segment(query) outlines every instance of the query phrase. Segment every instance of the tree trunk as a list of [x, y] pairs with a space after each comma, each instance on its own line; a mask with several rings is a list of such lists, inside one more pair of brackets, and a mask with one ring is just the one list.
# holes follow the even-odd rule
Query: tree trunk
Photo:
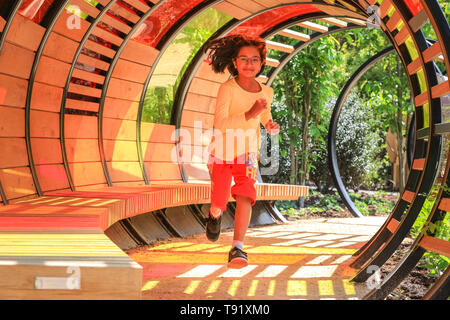
[[[403, 192], [405, 186], [404, 171], [403, 160], [404, 162], [404, 155], [403, 132], [403, 123], [402, 125], [403, 117], [403, 109], [402, 100], [403, 90], [401, 86], [402, 85], [398, 85], [397, 90], [397, 96], [398, 100], [397, 101], [398, 106], [396, 119], [397, 139], [397, 149], [399, 160], [399, 192]], [[397, 76], [401, 78], [401, 73], [400, 62], [397, 57]]]
[[305, 95], [305, 99], [303, 103], [303, 115], [302, 138], [301, 163], [300, 184], [305, 186], [306, 182], [308, 173], [309, 149], [309, 127], [310, 111], [311, 107], [310, 106], [312, 93], [310, 89]]

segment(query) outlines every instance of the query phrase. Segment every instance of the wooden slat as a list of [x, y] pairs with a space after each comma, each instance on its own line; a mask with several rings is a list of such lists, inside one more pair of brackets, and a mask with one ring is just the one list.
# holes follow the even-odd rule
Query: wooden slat
[[136, 141], [136, 121], [125, 120], [105, 118], [103, 120], [103, 139], [117, 140], [132, 141]]
[[[31, 71], [32, 66], [34, 61], [34, 53], [31, 51], [5, 41], [0, 57], [0, 67], [1, 73], [10, 75], [18, 77], [24, 79], [29, 79]], [[11, 63], [12, 60], [15, 63]]]
[[16, 168], [0, 169], [0, 180], [2, 183], [3, 188], [6, 195], [7, 199], [13, 199], [35, 194], [36, 192], [31, 174], [29, 167], [18, 167]]
[[425, 10], [420, 11], [420, 12], [410, 19], [408, 23], [414, 32], [416, 32], [424, 26], [429, 20]]
[[268, 79], [269, 79], [268, 77], [264, 75], [261, 75], [257, 77], [256, 80], [263, 84], [267, 84]]
[[144, 123], [144, 121], [141, 125], [141, 142], [150, 142], [169, 143], [173, 143], [172, 137], [175, 137], [175, 126], [173, 125], [160, 124], [150, 123]]
[[189, 110], [207, 113], [213, 114], [215, 110], [215, 108], [216, 98], [197, 94], [195, 93], [189, 92], [186, 97], [186, 98], [183, 110]]
[[69, 163], [86, 162], [96, 162], [100, 161], [100, 158], [98, 144], [98, 139], [65, 139], [67, 158]]
[[100, 12], [99, 10], [85, 1], [83, 0], [70, 0], [70, 3], [71, 5], [79, 7], [79, 9], [83, 12], [87, 14], [93, 18], [96, 18]]
[[0, 74], [0, 105], [3, 106], [19, 107], [22, 108], [25, 106], [26, 98], [26, 94], [28, 85], [28, 81], [26, 80], [2, 74]]
[[84, 46], [84, 48], [85, 48], [105, 56], [111, 58], [113, 58], [115, 55], [116, 51], [112, 49], [106, 47], [102, 45], [91, 40], [87, 40]]
[[407, 190], [406, 190], [403, 192], [402, 199], [410, 203], [412, 203], [414, 199], [415, 195], [415, 193]]
[[105, 100], [105, 105], [103, 114], [104, 118], [113, 118], [118, 119], [131, 120], [136, 121], [139, 104], [138, 102], [129, 101], [125, 100], [107, 97]]
[[76, 68], [74, 68], [72, 75], [72, 77], [81, 79], [89, 81], [95, 83], [99, 84], [103, 84], [104, 82], [105, 77], [101, 75], [91, 72], [86, 71]]
[[[202, 128], [182, 127], [180, 131], [180, 135], [182, 136], [180, 143], [181, 146], [185, 145], [194, 146], [205, 146], [205, 147], [210, 145], [212, 137], [212, 132], [211, 128], [208, 129]], [[187, 138], [183, 138], [185, 134]]]
[[123, 59], [119, 59], [116, 65], [112, 74], [112, 77], [140, 83], [144, 84], [150, 71], [150, 67], [145, 65], [140, 64]]
[[139, 181], [143, 180], [141, 165], [137, 162], [107, 162], [107, 165], [110, 176], [113, 183], [116, 182]]
[[383, 0], [381, 4], [379, 10], [381, 20], [382, 19], [387, 15], [387, 13], [392, 6], [392, 2], [388, 0]]
[[344, 21], [334, 18], [321, 18], [317, 20], [319, 20], [324, 22], [327, 23], [340, 27], [347, 27], [348, 25], [348, 23]]
[[420, 242], [419, 244], [420, 246], [428, 251], [431, 251], [445, 256], [450, 257], [450, 241], [447, 241], [429, 236], [424, 236]]
[[278, 60], [270, 58], [267, 58], [266, 61], [266, 65], [269, 66], [273, 67], [277, 67], [281, 64], [280, 63]]
[[99, 103], [85, 101], [70, 99], [66, 99], [66, 106], [65, 104], [66, 109], [73, 109], [89, 111], [94, 112], [98, 112], [99, 107]]
[[7, 35], [6, 40], [7, 41], [15, 44], [32, 51], [37, 51], [40, 43], [45, 32], [45, 28], [39, 25], [17, 13], [13, 20], [10, 28]]
[[400, 223], [400, 222], [393, 218], [392, 218], [388, 225], [387, 224], [387, 228], [391, 233], [395, 233], [395, 232], [397, 229]]
[[31, 110], [30, 115], [30, 133], [31, 137], [42, 138], [59, 138], [59, 114], [56, 113], [37, 110]]
[[270, 49], [284, 52], [288, 53], [292, 53], [294, 51], [294, 47], [290, 45], [288, 45], [281, 43], [276, 42], [267, 40], [266, 43], [268, 49]]
[[362, 26], [366, 26], [366, 21], [358, 19], [350, 18], [341, 18], [342, 20], [353, 23], [354, 24]]
[[77, 61], [77, 63], [96, 68], [101, 70], [106, 71], [108, 70], [110, 65], [106, 62], [89, 56], [82, 53], [79, 57]]
[[104, 140], [103, 142], [106, 161], [111, 161], [138, 162], [137, 145], [135, 141], [108, 140]]
[[122, 32], [126, 34], [127, 34], [131, 31], [131, 27], [117, 19], [112, 16], [106, 14], [102, 17], [101, 21], [108, 25], [109, 25]]
[[84, 139], [93, 138], [98, 139], [98, 121], [96, 117], [85, 116], [65, 114], [65, 138], [68, 139], [73, 138]]
[[[150, 7], [143, 3], [142, 1], [138, 0], [124, 0], [123, 2], [130, 4], [130, 5], [139, 10], [142, 12], [146, 12], [150, 10]], [[105, 0], [108, 1], [109, 3], [109, 0]]]
[[146, 160], [145, 166], [149, 176], [150, 181], [169, 181], [174, 180], [181, 181], [181, 175], [179, 165], [175, 163], [147, 162]]
[[7, 168], [28, 166], [27, 150], [24, 138], [0, 137], [0, 150], [2, 150], [2, 155], [0, 158], [0, 168], [2, 169]]
[[219, 83], [201, 79], [197, 78], [194, 78], [192, 82], [190, 87], [189, 92], [195, 93], [211, 97], [216, 97], [219, 89], [220, 85]]
[[64, 87], [66, 83], [70, 68], [69, 64], [46, 56], [42, 56], [40, 60], [39, 65], [36, 72], [35, 80], [39, 82], [59, 87]]
[[15, 108], [7, 107], [0, 107], [0, 137], [25, 137], [25, 113], [24, 109]]
[[49, 37], [45, 46], [43, 53], [46, 56], [72, 64], [73, 58], [78, 46], [77, 42], [70, 39], [55, 32], [52, 32]]
[[53, 31], [58, 33], [66, 37], [75, 41], [80, 42], [87, 31], [90, 25], [90, 23], [83, 19], [78, 19], [79, 23], [79, 27], [73, 28], [68, 28], [68, 22], [72, 21], [74, 17], [72, 13], [65, 10], [60, 16], [55, 25]]
[[[171, 144], [167, 143], [161, 143], [143, 142], [141, 143], [144, 156], [144, 160], [148, 162], [172, 162], [173, 160], [177, 160], [177, 158], [173, 159], [174, 156], [176, 156], [176, 147], [174, 143]], [[158, 150], [158, 153], [153, 151]]]
[[448, 198], [443, 198], [440, 203], [438, 208], [441, 210], [446, 211], [450, 211], [450, 199]]
[[435, 42], [435, 43], [424, 51], [423, 51], [422, 55], [424, 59], [425, 62], [429, 62], [435, 59], [439, 56], [443, 54], [442, 53], [441, 47], [439, 42]]
[[214, 81], [212, 82], [222, 83], [226, 81], [230, 78], [230, 73], [226, 70], [222, 73], [215, 73], [212, 69], [208, 62], [204, 61], [203, 61], [200, 66], [195, 75], [196, 78], [200, 78], [205, 80]]
[[214, 6], [215, 9], [231, 16], [238, 19], [242, 19], [252, 14], [248, 11], [238, 7], [226, 1], [224, 1], [219, 3]]
[[394, 39], [398, 45], [399, 45], [403, 44], [410, 35], [408, 28], [407, 28], [404, 26], [394, 38]]
[[422, 63], [420, 59], [417, 59], [413, 61], [407, 66], [407, 70], [410, 75], [412, 75], [418, 72], [422, 67]]
[[143, 88], [143, 84], [115, 78], [111, 78], [106, 94], [108, 97], [122, 99], [132, 101], [139, 101], [141, 97]]
[[415, 159], [412, 165], [412, 169], [417, 170], [424, 170], [425, 160], [426, 159]]
[[182, 115], [181, 124], [181, 126], [194, 127], [194, 125], [198, 126], [199, 125], [203, 128], [208, 129], [206, 128], [211, 128], [213, 127], [214, 119], [214, 115], [189, 110], [185, 110]]
[[424, 92], [414, 98], [415, 104], [416, 107], [421, 106], [428, 102], [428, 92]]
[[386, 25], [389, 30], [390, 31], [392, 32], [397, 26], [400, 22], [401, 20], [401, 16], [397, 9], [387, 22]]
[[156, 49], [147, 45], [138, 42], [131, 39], [127, 44], [122, 53], [121, 58], [148, 66], [152, 66], [155, 60], [159, 53], [160, 52]]
[[55, 164], [62, 163], [62, 157], [60, 143], [59, 139], [49, 138], [31, 138], [31, 144], [33, 153], [33, 157], [35, 165]]
[[431, 88], [432, 98], [437, 98], [442, 97], [446, 95], [450, 94], [450, 84], [449, 80], [447, 80]]
[[98, 26], [96, 26], [93, 31], [92, 34], [117, 46], [119, 46], [122, 44], [123, 40], [123, 39], [113, 33]]
[[298, 25], [298, 26], [323, 33], [327, 32], [328, 31], [328, 27], [317, 24], [312, 22], [307, 21], [296, 24]]
[[140, 17], [130, 10], [116, 3], [112, 5], [111, 10], [121, 17], [126, 19], [126, 20], [130, 21], [135, 24], [139, 21]]
[[67, 178], [65, 169], [62, 164], [51, 164], [49, 165], [36, 165], [35, 167], [40, 186], [43, 192], [57, 190], [69, 189], [69, 184]]
[[88, 162], [86, 163], [73, 163], [69, 164], [70, 171], [72, 175], [73, 182], [75, 186], [96, 185], [105, 184], [105, 178], [102, 166], [100, 162]]
[[238, 0], [227, 0], [227, 2], [232, 4], [249, 12], [256, 12], [262, 10], [264, 10], [266, 7], [260, 4], [255, 1], [249, 0], [244, 1]]
[[310, 40], [310, 36], [309, 35], [298, 32], [289, 29], [285, 29], [281, 31], [277, 34], [284, 36], [294, 39], [299, 40], [305, 42]]
[[97, 98], [100, 98], [101, 96], [101, 90], [99, 89], [89, 87], [81, 85], [74, 83], [70, 83], [68, 90], [68, 92], [73, 93], [89, 96]]

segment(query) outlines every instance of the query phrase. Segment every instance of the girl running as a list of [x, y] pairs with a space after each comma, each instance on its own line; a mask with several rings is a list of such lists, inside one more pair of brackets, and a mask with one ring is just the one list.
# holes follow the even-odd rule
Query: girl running
[[[248, 265], [247, 253], [243, 251], [243, 244], [246, 232], [250, 221], [252, 208], [256, 199], [256, 193], [255, 184], [257, 176], [260, 142], [260, 122], [271, 135], [278, 134], [280, 129], [278, 124], [272, 121], [270, 105], [273, 98], [273, 89], [259, 83], [256, 79], [263, 71], [265, 64], [267, 51], [265, 41], [259, 38], [252, 38], [239, 35], [234, 35], [210, 41], [206, 46], [205, 52], [209, 52], [208, 58], [214, 72], [222, 73], [227, 69], [233, 77], [221, 85], [218, 92], [214, 120], [214, 131], [213, 138], [208, 150], [210, 154], [208, 167], [211, 178], [211, 206], [208, 220], [206, 226], [206, 236], [211, 241], [216, 241], [220, 236], [222, 214], [226, 209], [230, 194], [236, 201], [234, 232], [232, 247], [229, 253], [228, 268], [242, 268]], [[233, 177], [235, 183], [231, 188]]]

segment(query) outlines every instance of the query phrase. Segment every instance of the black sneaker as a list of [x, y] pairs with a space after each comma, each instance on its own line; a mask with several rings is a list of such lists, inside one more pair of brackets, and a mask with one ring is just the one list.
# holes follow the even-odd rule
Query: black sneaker
[[231, 249], [229, 253], [228, 268], [238, 269], [246, 267], [248, 264], [247, 253], [241, 250], [240, 248], [235, 247]]
[[208, 219], [206, 223], [206, 235], [209, 240], [213, 242], [217, 241], [219, 237], [221, 231], [221, 227], [222, 213], [217, 219], [212, 217], [211, 214], [210, 214]]

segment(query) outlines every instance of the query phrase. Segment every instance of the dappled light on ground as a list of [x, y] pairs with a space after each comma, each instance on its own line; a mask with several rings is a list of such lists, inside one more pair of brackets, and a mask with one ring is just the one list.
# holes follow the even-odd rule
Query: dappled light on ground
[[228, 269], [226, 265], [232, 237], [232, 231], [223, 232], [218, 242], [210, 243], [203, 234], [183, 239], [171, 239], [158, 243], [151, 247], [137, 249], [129, 251], [129, 256], [144, 268], [142, 295], [143, 299], [201, 299], [239, 299], [243, 300], [262, 299], [331, 299], [344, 300], [361, 298], [369, 289], [367, 284], [358, 284], [348, 281], [357, 271], [347, 266], [352, 260], [352, 254], [367, 241], [379, 228], [386, 218], [378, 217], [364, 218], [299, 220], [283, 225], [276, 225], [249, 229], [244, 250], [248, 253], [249, 265], [242, 269]]

